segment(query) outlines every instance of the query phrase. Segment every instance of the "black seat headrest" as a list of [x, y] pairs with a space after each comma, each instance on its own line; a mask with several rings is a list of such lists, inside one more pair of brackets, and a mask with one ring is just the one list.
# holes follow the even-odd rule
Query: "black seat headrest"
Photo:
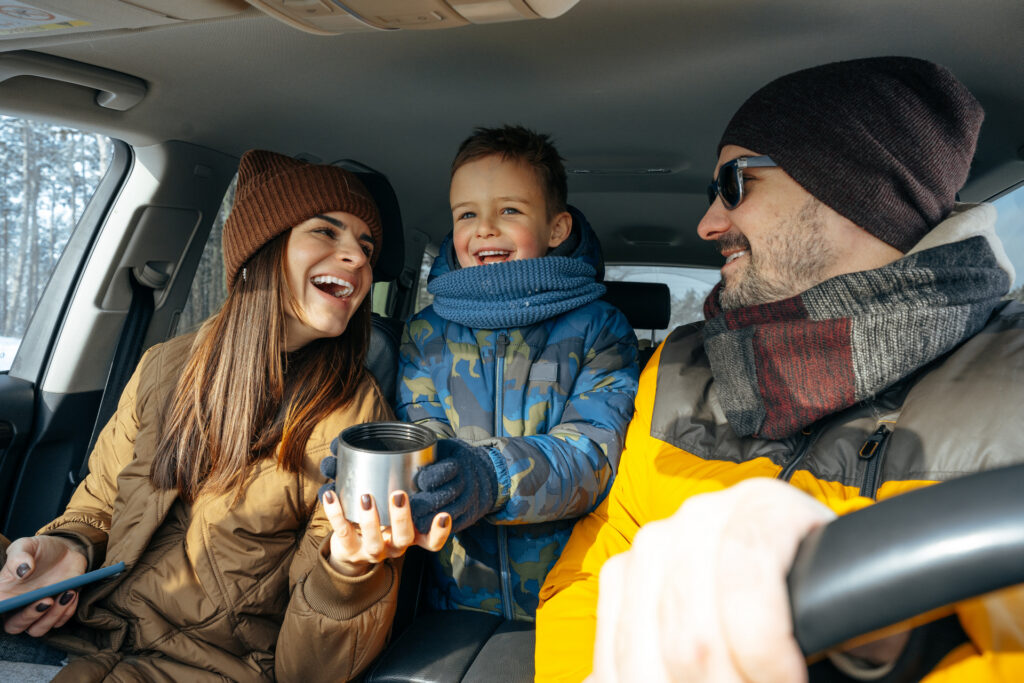
[[374, 282], [390, 281], [398, 278], [404, 268], [404, 232], [398, 200], [391, 184], [383, 174], [357, 161], [345, 159], [333, 163], [352, 172], [358, 177], [372, 196], [379, 209], [383, 233], [383, 247], [373, 271]]
[[669, 286], [663, 283], [612, 281], [607, 280], [603, 283], [607, 289], [603, 299], [620, 310], [635, 329], [668, 329], [671, 317], [671, 296]]

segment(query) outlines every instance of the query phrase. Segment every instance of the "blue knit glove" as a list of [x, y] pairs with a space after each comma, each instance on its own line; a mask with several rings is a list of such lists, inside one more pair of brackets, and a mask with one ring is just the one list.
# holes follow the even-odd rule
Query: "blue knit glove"
[[[324, 494], [329, 490], [334, 490], [337, 466], [337, 460], [336, 456], [332, 454], [323, 458], [320, 463], [319, 469], [321, 473], [328, 481], [320, 487], [317, 494], [318, 500], [322, 500]], [[332, 444], [332, 452], [333, 450], [333, 442]]]
[[452, 533], [458, 532], [470, 526], [492, 511], [498, 496], [498, 484], [496, 471], [486, 447], [475, 447], [456, 439], [440, 439], [436, 445], [437, 461], [419, 470], [416, 476], [416, 484], [420, 490], [409, 498], [414, 524], [420, 532], [427, 533], [435, 514], [446, 512], [452, 517]]

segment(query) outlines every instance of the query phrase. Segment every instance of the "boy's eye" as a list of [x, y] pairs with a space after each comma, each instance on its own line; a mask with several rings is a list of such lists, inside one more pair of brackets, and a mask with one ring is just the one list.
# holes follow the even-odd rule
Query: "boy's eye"
[[477, 217], [476, 216], [475, 212], [466, 211], [456, 215], [456, 220], [463, 220], [473, 218]]
[[506, 207], [501, 210], [501, 213], [506, 214], [516, 214], [521, 213], [519, 210], [513, 207]]
[[374, 250], [367, 245], [364, 244], [360, 246], [362, 246], [362, 250], [364, 254], [367, 258], [371, 257]]

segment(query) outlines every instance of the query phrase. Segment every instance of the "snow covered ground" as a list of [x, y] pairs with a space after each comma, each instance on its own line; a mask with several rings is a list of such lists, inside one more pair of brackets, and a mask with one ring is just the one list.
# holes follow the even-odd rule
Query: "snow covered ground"
[[14, 357], [20, 345], [21, 338], [0, 337], [0, 372], [7, 372], [10, 368]]

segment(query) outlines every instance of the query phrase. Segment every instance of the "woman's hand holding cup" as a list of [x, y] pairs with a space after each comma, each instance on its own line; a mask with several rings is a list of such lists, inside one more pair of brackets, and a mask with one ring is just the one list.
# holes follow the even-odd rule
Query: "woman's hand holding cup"
[[326, 515], [333, 529], [330, 544], [329, 562], [334, 569], [347, 576], [358, 576], [366, 573], [376, 563], [403, 555], [410, 546], [414, 544], [433, 552], [440, 550], [446, 541], [451, 529], [451, 517], [445, 512], [435, 516], [427, 533], [418, 532], [413, 523], [408, 496], [404, 491], [392, 491], [389, 497], [388, 507], [391, 523], [391, 527], [380, 527], [380, 518], [374, 498], [368, 494], [361, 496], [358, 514], [358, 526], [348, 521], [339, 499], [333, 490], [327, 489], [321, 497]]

